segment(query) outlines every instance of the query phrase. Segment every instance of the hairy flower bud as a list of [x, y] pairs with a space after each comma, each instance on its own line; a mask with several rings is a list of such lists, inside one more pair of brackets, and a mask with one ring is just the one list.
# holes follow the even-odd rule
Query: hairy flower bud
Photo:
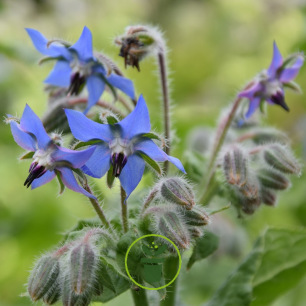
[[258, 178], [260, 182], [264, 187], [273, 189], [278, 190], [283, 190], [288, 188], [290, 184], [289, 180], [282, 174], [279, 172], [275, 170], [271, 169], [260, 169], [258, 172]]
[[208, 215], [203, 208], [202, 208], [195, 206], [192, 210], [188, 210], [184, 211], [184, 212], [183, 218], [186, 224], [192, 226], [204, 226], [208, 224], [209, 222], [209, 217]]
[[241, 208], [243, 212], [250, 215], [254, 213], [260, 205], [261, 203], [260, 198], [242, 198], [241, 201]]
[[51, 305], [57, 302], [59, 299], [61, 295], [61, 291], [58, 280], [53, 285], [43, 297], [43, 302], [48, 305]]
[[175, 243], [179, 249], [188, 249], [190, 244], [190, 238], [188, 230], [186, 226], [181, 219], [181, 217], [178, 212], [175, 211], [165, 210], [163, 214], [156, 216], [156, 223], [157, 229], [161, 235], [165, 236]]
[[70, 274], [71, 288], [76, 295], [80, 295], [92, 289], [95, 278], [95, 275], [97, 267], [97, 256], [95, 251], [89, 241], [83, 240], [80, 244], [73, 248], [70, 254]]
[[197, 227], [195, 226], [191, 226], [190, 228], [189, 226], [189, 231], [191, 238], [198, 238], [202, 236], [203, 236], [203, 231]]
[[162, 197], [166, 200], [175, 204], [181, 205], [187, 209], [191, 209], [195, 205], [195, 201], [194, 194], [189, 184], [183, 179], [179, 177], [171, 177], [173, 178], [168, 178], [162, 181], [160, 189], [160, 193]]
[[266, 162], [274, 168], [284, 173], [291, 174], [299, 174], [301, 170], [299, 165], [297, 161], [290, 150], [285, 146], [280, 144], [275, 143], [270, 145], [264, 150], [263, 155]]
[[242, 186], [246, 184], [248, 171], [247, 165], [248, 159], [247, 161], [247, 156], [242, 149], [238, 146], [233, 146], [235, 147], [230, 148], [230, 150], [225, 153], [223, 161], [223, 168], [226, 179], [229, 184], [233, 185], [237, 185], [238, 187]]
[[60, 270], [59, 259], [55, 256], [50, 254], [46, 254], [39, 259], [36, 264], [30, 275], [28, 283], [28, 291], [32, 300], [36, 301], [42, 298], [52, 287], [57, 280]]
[[277, 197], [275, 192], [273, 190], [266, 188], [262, 188], [261, 191], [261, 199], [263, 203], [269, 206], [274, 206], [276, 202]]

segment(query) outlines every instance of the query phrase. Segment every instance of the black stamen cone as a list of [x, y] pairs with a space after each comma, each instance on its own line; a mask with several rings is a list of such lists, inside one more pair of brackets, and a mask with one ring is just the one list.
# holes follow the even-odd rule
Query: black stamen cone
[[120, 176], [121, 172], [125, 165], [127, 161], [127, 157], [122, 153], [114, 153], [112, 156], [113, 172], [113, 176], [118, 177]]
[[284, 109], [289, 112], [290, 109], [289, 108], [285, 102], [283, 93], [279, 91], [271, 97], [272, 102], [280, 106]]
[[74, 74], [71, 77], [70, 85], [68, 89], [68, 94], [73, 95], [78, 95], [80, 93], [81, 89], [85, 82], [85, 78], [84, 76], [80, 76], [80, 73], [78, 72]]
[[34, 180], [42, 176], [46, 171], [45, 167], [41, 166], [40, 166], [36, 163], [32, 163], [29, 170], [30, 173], [24, 183], [24, 186], [28, 187], [26, 188], [30, 187], [30, 186]]

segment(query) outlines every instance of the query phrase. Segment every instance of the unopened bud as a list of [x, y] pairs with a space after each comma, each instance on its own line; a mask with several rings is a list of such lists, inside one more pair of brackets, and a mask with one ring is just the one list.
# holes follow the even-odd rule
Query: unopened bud
[[264, 187], [273, 189], [278, 190], [283, 190], [288, 188], [290, 184], [289, 180], [282, 174], [279, 172], [272, 169], [260, 169], [258, 173], [258, 178], [260, 182]]
[[239, 191], [245, 198], [250, 199], [256, 199], [259, 197], [260, 185], [255, 173], [249, 173], [247, 183], [241, 186], [240, 185]]
[[173, 178], [168, 178], [163, 181], [162, 180], [160, 192], [162, 197], [166, 200], [175, 204], [181, 205], [185, 207], [187, 209], [191, 209], [195, 205], [195, 201], [194, 194], [189, 184], [183, 179], [179, 177], [171, 177]]
[[291, 152], [286, 146], [279, 144], [274, 144], [267, 146], [263, 153], [265, 161], [274, 168], [284, 173], [293, 174], [299, 174], [301, 170], [299, 165], [297, 161]]
[[186, 210], [183, 214], [183, 218], [185, 222], [187, 225], [196, 226], [204, 226], [208, 224], [209, 222], [209, 217], [203, 208], [201, 208], [196, 206], [191, 210]]
[[89, 241], [83, 241], [72, 250], [70, 256], [70, 275], [71, 287], [75, 294], [80, 295], [92, 289], [95, 278], [95, 274], [97, 267], [97, 256]]
[[199, 227], [191, 226], [189, 229], [189, 231], [191, 238], [198, 238], [203, 236], [203, 231], [198, 228]]
[[245, 184], [246, 184], [248, 171], [248, 164], [247, 156], [242, 149], [239, 146], [235, 146], [225, 153], [223, 161], [223, 168], [226, 179], [228, 183], [232, 185], [236, 185], [239, 187]]
[[48, 254], [40, 258], [37, 262], [30, 276], [28, 283], [28, 291], [32, 300], [36, 301], [42, 298], [51, 288], [57, 280], [60, 270], [59, 262], [58, 257]]
[[267, 188], [262, 188], [261, 191], [261, 199], [263, 203], [269, 206], [275, 206], [276, 201], [277, 197], [275, 192], [274, 191]]
[[241, 202], [241, 208], [244, 213], [248, 214], [252, 214], [257, 210], [261, 203], [259, 198], [247, 199], [249, 198], [243, 198]]
[[61, 290], [58, 281], [56, 281], [53, 285], [43, 297], [43, 302], [48, 305], [51, 305], [56, 303], [59, 299], [61, 295]]
[[177, 212], [173, 211], [165, 211], [162, 216], [157, 216], [157, 228], [161, 235], [165, 236], [175, 243], [179, 249], [185, 249], [189, 248], [190, 240], [189, 234], [185, 224], [182, 221], [180, 217]]

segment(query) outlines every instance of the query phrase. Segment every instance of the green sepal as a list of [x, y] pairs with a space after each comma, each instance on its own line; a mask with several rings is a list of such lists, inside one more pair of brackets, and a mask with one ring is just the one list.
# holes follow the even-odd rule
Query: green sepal
[[63, 182], [62, 181], [59, 171], [55, 170], [56, 175], [60, 186], [60, 190], [59, 193], [60, 195], [64, 192], [65, 188], [65, 186]]
[[42, 58], [41, 58], [38, 63], [40, 65], [44, 64], [45, 63], [51, 61], [60, 59], [58, 58], [60, 57], [55, 58], [57, 57], [51, 57], [47, 56]]
[[113, 165], [111, 165], [110, 168], [107, 173], [107, 185], [110, 189], [114, 186], [113, 185], [115, 179], [115, 176], [113, 174]]
[[117, 123], [118, 123], [118, 119], [116, 117], [112, 115], [108, 115], [106, 118], [107, 122], [109, 125], [113, 125]]
[[157, 140], [162, 141], [161, 137], [157, 134], [152, 132], [147, 133], [141, 135], [144, 137], [147, 137], [148, 138]]
[[29, 151], [31, 152], [27, 152], [24, 154], [19, 158], [20, 160], [31, 159], [33, 156], [35, 152]]
[[141, 152], [138, 152], [142, 159], [151, 167], [160, 175], [162, 174], [162, 171], [159, 165], [152, 159], [147, 155]]
[[154, 43], [154, 39], [151, 37], [147, 35], [143, 34], [141, 34], [137, 35], [138, 38], [143, 45], [148, 46]]
[[263, 114], [265, 114], [265, 105], [264, 100], [261, 100], [260, 102], [259, 109], [260, 107], [260, 112]]
[[76, 143], [73, 147], [72, 149], [75, 150], [85, 146], [88, 146], [97, 144], [101, 143], [101, 140], [89, 140], [91, 141], [83, 142], [81, 141]]
[[287, 83], [283, 83], [283, 86], [292, 90], [297, 93], [302, 93], [301, 87], [296, 83], [293, 81]]

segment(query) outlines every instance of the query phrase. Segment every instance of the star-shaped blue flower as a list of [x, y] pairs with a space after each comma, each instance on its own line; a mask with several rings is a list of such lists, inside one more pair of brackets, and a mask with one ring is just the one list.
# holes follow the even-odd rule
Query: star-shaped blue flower
[[108, 76], [104, 67], [97, 60], [93, 55], [92, 40], [92, 35], [89, 29], [85, 26], [81, 35], [77, 42], [73, 45], [69, 47], [66, 47], [57, 43], [48, 44], [48, 40], [39, 31], [32, 29], [26, 29], [36, 49], [44, 55], [57, 59], [57, 63], [55, 64], [54, 68], [44, 82], [51, 85], [68, 88], [68, 93], [73, 94], [79, 94], [85, 83], [86, 85], [89, 95], [87, 108], [84, 113], [87, 113], [89, 109], [97, 103], [104, 90], [107, 83], [122, 91], [134, 100], [135, 94], [132, 81], [128, 79], [113, 73]]
[[304, 56], [301, 54], [296, 54], [289, 57], [284, 61], [282, 56], [275, 42], [274, 41], [273, 56], [272, 61], [268, 70], [264, 71], [257, 77], [254, 80], [248, 88], [240, 92], [238, 96], [248, 98], [250, 102], [248, 110], [244, 118], [249, 118], [260, 105], [263, 100], [271, 104], [275, 104], [280, 106], [289, 112], [289, 109], [284, 98], [284, 86], [288, 85], [289, 87], [291, 81], [295, 78], [304, 62]]
[[10, 120], [11, 129], [14, 139], [19, 146], [26, 150], [33, 152], [33, 161], [30, 167], [28, 176], [24, 184], [27, 187], [31, 186], [32, 189], [42, 186], [50, 181], [58, 174], [65, 186], [77, 192], [82, 193], [88, 197], [95, 198], [95, 197], [79, 186], [73, 174], [72, 169], [79, 169], [87, 162], [92, 155], [95, 149], [94, 147], [81, 151], [75, 151], [65, 148], [56, 145], [46, 132], [39, 118], [27, 104], [20, 120], [20, 124], [13, 120]]
[[142, 178], [144, 172], [145, 164], [141, 154], [145, 154], [153, 160], [160, 162], [168, 160], [172, 163], [180, 170], [185, 173], [184, 167], [178, 159], [168, 155], [163, 151], [149, 138], [145, 136], [151, 129], [149, 114], [144, 98], [140, 96], [135, 109], [126, 117], [121, 121], [113, 125], [104, 124], [100, 124], [88, 119], [85, 115], [80, 112], [68, 109], [65, 110], [69, 125], [72, 133], [74, 137], [84, 142], [95, 140], [99, 140], [98, 144], [95, 144], [96, 149], [91, 157], [82, 168], [85, 173], [91, 176], [99, 178], [105, 175], [111, 166], [113, 166], [113, 175], [119, 178], [120, 182], [128, 197], [137, 186]]

